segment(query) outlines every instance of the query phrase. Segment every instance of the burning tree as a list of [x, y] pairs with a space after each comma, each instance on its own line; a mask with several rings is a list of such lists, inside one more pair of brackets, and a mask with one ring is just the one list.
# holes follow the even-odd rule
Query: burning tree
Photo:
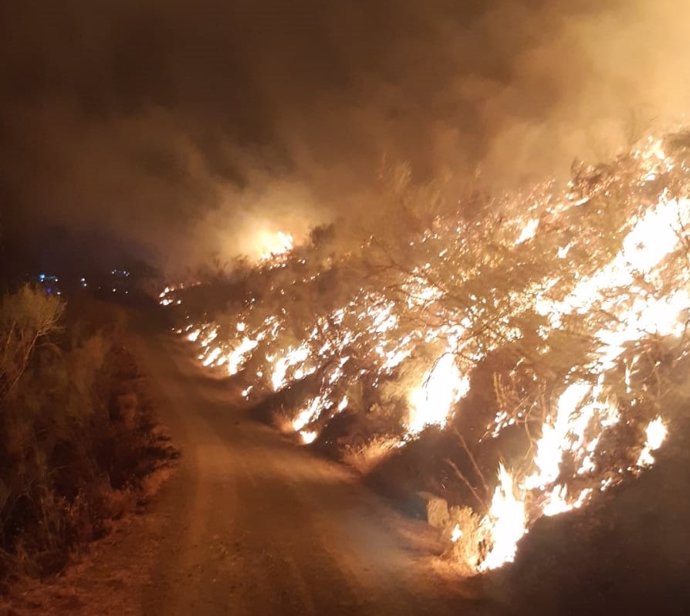
[[[251, 270], [242, 269], [242, 284], [229, 284], [234, 299], [203, 315], [186, 313], [189, 321], [178, 331], [200, 346], [202, 363], [245, 380], [244, 397], [255, 400], [269, 392], [299, 391], [287, 408], [289, 426], [307, 443], [333, 442], [345, 452], [371, 444], [372, 459], [378, 462], [394, 452], [401, 456], [433, 425], [460, 444], [449, 465], [458, 484], [457, 501], [444, 521], [444, 533], [472, 571], [493, 569], [513, 559], [519, 541], [536, 519], [583, 506], [598, 493], [651, 465], [668, 431], [668, 399], [679, 391], [671, 382], [687, 352], [686, 332], [690, 302], [688, 257], [690, 206], [687, 137], [676, 133], [663, 139], [647, 138], [639, 147], [603, 166], [574, 165], [571, 182], [562, 190], [550, 181], [520, 194], [474, 199], [472, 211], [463, 203], [449, 208], [435, 188], [412, 189], [405, 169], [395, 175], [390, 202], [379, 214], [386, 221], [393, 211], [401, 223], [376, 233], [365, 233], [353, 250], [334, 252], [337, 230], [317, 230], [308, 244], [270, 258]], [[165, 289], [161, 301], [188, 306], [185, 290]], [[484, 391], [490, 374], [491, 392]]]

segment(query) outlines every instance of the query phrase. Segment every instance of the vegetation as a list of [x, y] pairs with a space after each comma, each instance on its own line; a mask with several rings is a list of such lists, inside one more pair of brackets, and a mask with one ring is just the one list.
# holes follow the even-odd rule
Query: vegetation
[[107, 320], [76, 319], [61, 300], [27, 285], [0, 299], [0, 588], [15, 574], [42, 576], [59, 571], [67, 562], [70, 552], [85, 542], [105, 535], [111, 522], [143, 498], [144, 478], [168, 455], [165, 440], [154, 428], [150, 403], [134, 361], [121, 344], [123, 322], [111, 315]]
[[649, 467], [676, 419], [673, 402], [688, 395], [674, 380], [690, 345], [687, 334], [690, 280], [687, 267], [690, 242], [690, 149], [687, 135], [677, 134], [660, 139], [650, 137], [605, 165], [573, 165], [571, 181], [560, 187], [548, 182], [514, 194], [494, 197], [473, 189], [460, 202], [441, 199], [442, 186], [415, 187], [406, 168], [388, 170], [380, 205], [357, 235], [345, 225], [316, 230], [310, 243], [254, 269], [238, 266], [230, 280], [164, 293], [164, 299], [185, 317], [179, 330], [199, 345], [203, 364], [239, 375], [248, 401], [281, 412], [281, 423], [299, 434], [303, 442], [336, 453], [370, 476], [370, 480], [406, 498], [421, 491], [443, 496], [452, 507], [470, 507], [447, 530], [472, 570], [487, 570], [513, 559], [517, 542], [539, 518], [577, 509], [611, 487]]

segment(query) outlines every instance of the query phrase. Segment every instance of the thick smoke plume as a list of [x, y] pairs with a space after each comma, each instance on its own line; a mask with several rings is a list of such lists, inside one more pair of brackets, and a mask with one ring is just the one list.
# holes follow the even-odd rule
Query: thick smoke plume
[[684, 32], [690, 10], [682, 0], [594, 2], [590, 0], [457, 1], [451, 0], [347, 2], [189, 2], [152, 0], [97, 3], [75, 0], [54, 4], [11, 0], [0, 7], [0, 75], [5, 86], [0, 101], [1, 226], [5, 245], [30, 243], [35, 222], [63, 225], [88, 233], [102, 230], [146, 248], [165, 270], [179, 272], [215, 257], [222, 263], [240, 252], [256, 256], [257, 236], [282, 229], [303, 238], [310, 226], [340, 217], [360, 221], [377, 208], [381, 159], [408, 162], [420, 183], [448, 174], [460, 182], [469, 177], [492, 189], [548, 174], [563, 175], [574, 158], [605, 158], [649, 129], [678, 120], [690, 90]]

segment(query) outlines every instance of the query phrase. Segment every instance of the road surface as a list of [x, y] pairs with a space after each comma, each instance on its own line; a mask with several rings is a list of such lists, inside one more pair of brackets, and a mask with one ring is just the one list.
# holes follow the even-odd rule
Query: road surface
[[67, 575], [72, 589], [43, 602], [43, 612], [97, 614], [142, 614], [147, 616], [294, 615], [341, 615], [474, 614], [482, 612], [482, 603], [463, 597], [461, 580], [439, 572], [429, 531], [423, 522], [401, 518], [386, 502], [360, 484], [350, 470], [316, 456], [232, 405], [229, 383], [208, 377], [189, 359], [191, 349], [165, 335], [140, 342], [135, 351], [143, 367], [157, 386], [161, 417], [182, 455], [178, 468], [155, 499], [150, 511], [95, 547], [93, 558]]

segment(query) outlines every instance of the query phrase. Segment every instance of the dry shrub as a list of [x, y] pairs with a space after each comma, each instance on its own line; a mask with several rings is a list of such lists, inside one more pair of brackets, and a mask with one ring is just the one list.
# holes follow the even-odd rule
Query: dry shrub
[[483, 533], [481, 525], [482, 518], [469, 507], [450, 507], [448, 524], [444, 530], [444, 535], [449, 541], [451, 545], [447, 553], [459, 566], [465, 574], [470, 575], [476, 574], [476, 567], [480, 557], [480, 547], [483, 541]]
[[363, 475], [367, 475], [377, 466], [396, 450], [400, 443], [400, 439], [388, 436], [377, 436], [368, 442], [357, 445], [350, 444], [346, 445], [343, 451], [342, 456], [343, 461]]
[[118, 394], [115, 398], [115, 407], [114, 414], [115, 418], [121, 422], [127, 430], [134, 430], [139, 422], [138, 405], [138, 397], [136, 392], [131, 391], [126, 393]]
[[448, 546], [444, 556], [455, 563], [465, 575], [473, 575], [477, 572], [476, 568], [480, 555], [480, 551], [483, 541], [482, 518], [469, 507], [464, 507], [453, 506], [449, 508], [445, 499], [428, 494], [426, 505], [427, 522], [431, 526], [439, 530], [444, 541]]
[[0, 403], [7, 401], [27, 369], [37, 344], [58, 328], [58, 322], [64, 310], [64, 303], [58, 299], [44, 294], [39, 290], [28, 285], [21, 287], [18, 291], [6, 295], [0, 299]]
[[443, 531], [449, 526], [449, 510], [447, 500], [432, 495], [427, 499], [426, 511], [427, 521], [430, 526], [439, 530]]
[[113, 334], [121, 324], [102, 330], [70, 322], [64, 331], [59, 320], [64, 303], [45, 296], [40, 290], [26, 287], [0, 300], [0, 591], [11, 575], [21, 573], [40, 576], [55, 573], [65, 566], [71, 552], [85, 542], [107, 533], [113, 520], [123, 516], [141, 501], [145, 478], [174, 454], [165, 438], [153, 431], [155, 424], [143, 390], [144, 385], [131, 355], [117, 344]]

